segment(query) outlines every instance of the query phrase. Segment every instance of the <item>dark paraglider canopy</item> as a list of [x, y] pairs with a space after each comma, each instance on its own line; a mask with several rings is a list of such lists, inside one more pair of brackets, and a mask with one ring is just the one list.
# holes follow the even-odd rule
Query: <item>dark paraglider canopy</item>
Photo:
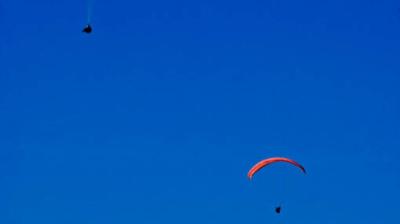
[[87, 24], [82, 31], [83, 32], [89, 34], [92, 32], [92, 28], [90, 24]]

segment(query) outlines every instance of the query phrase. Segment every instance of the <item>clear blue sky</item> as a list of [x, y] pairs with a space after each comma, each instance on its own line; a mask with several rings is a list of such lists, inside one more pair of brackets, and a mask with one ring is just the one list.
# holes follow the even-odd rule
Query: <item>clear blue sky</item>
[[[149, 224], [258, 223], [353, 224], [400, 223], [400, 62], [400, 2], [393, 0], [306, 0], [230, 1], [226, 0], [114, 1], [94, 0], [92, 21], [94, 32], [90, 35], [81, 34], [81, 30], [86, 23], [86, 1], [71, 0], [55, 1], [2, 0], [0, 7], [0, 223], [5, 224], [121, 224], [136, 223]], [[247, 171], [255, 161], [271, 156], [286, 156], [301, 162], [308, 170], [308, 176], [285, 164], [277, 164], [263, 170], [250, 183], [246, 178]], [[272, 210], [277, 203], [283, 203], [283, 213], [278, 216]]]

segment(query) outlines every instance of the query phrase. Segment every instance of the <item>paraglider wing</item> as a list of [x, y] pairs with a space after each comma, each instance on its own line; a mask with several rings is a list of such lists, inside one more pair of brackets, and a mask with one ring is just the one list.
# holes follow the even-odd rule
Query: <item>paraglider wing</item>
[[252, 167], [249, 171], [247, 175], [249, 179], [252, 179], [253, 175], [261, 169], [266, 166], [273, 163], [278, 162], [286, 162], [291, 164], [301, 169], [302, 171], [302, 172], [306, 173], [306, 171], [304, 167], [300, 164], [293, 160], [287, 158], [279, 157], [273, 157], [275, 158], [271, 158], [265, 159], [259, 162]]

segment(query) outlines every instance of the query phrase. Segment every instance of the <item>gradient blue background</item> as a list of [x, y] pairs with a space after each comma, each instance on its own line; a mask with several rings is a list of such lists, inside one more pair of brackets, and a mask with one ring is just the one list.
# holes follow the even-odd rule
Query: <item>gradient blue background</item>
[[[306, 0], [230, 1], [226, 0], [192, 1], [175, 0], [165, 1], [94, 1], [92, 22], [94, 30], [91, 36], [80, 33], [86, 22], [86, 2], [74, 0], [53, 1], [1, 0], [0, 8], [0, 224], [17, 224], [190, 223], [258, 223], [353, 224], [400, 223], [400, 62], [400, 3], [394, 0]], [[309, 175], [304, 176], [296, 169], [283, 163], [261, 171], [251, 183], [246, 178], [247, 171], [256, 161], [271, 156], [286, 156], [297, 160], [306, 166]], [[283, 202], [283, 213], [278, 216], [273, 212], [274, 205]]]

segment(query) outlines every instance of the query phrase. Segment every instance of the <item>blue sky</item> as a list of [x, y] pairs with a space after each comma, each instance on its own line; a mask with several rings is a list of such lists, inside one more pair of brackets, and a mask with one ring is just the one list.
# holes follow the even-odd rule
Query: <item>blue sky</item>
[[[305, 223], [309, 224], [332, 223], [399, 223], [400, 199], [400, 118], [400, 52], [400, 3], [394, 0], [278, 1], [177, 1], [92, 1], [92, 35], [85, 35], [80, 32], [86, 22], [86, 1], [38, 1], [4, 0], [0, 4], [0, 167], [0, 223], [21, 224], [86, 223]], [[272, 156], [286, 156], [297, 160], [307, 168], [308, 173], [305, 177], [298, 170], [284, 164], [277, 164], [264, 169], [250, 183], [246, 178], [247, 170], [258, 160]], [[283, 203], [283, 213], [278, 216], [272, 210], [279, 203]]]

